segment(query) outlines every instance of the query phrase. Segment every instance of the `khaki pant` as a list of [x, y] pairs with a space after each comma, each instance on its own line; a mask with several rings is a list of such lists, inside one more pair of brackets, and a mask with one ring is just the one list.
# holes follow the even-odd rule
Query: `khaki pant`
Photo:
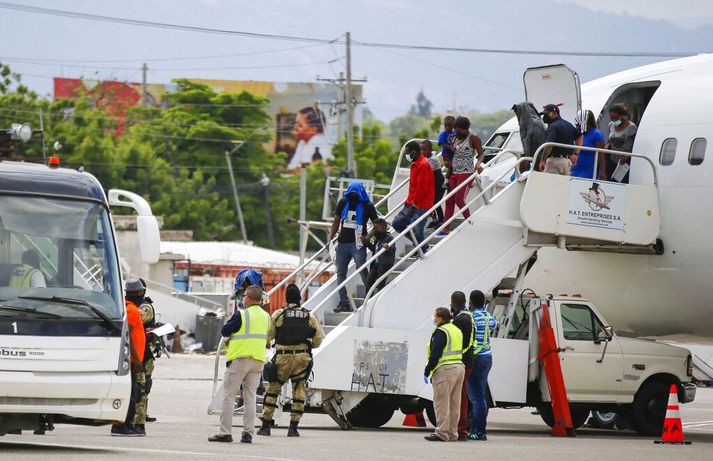
[[219, 435], [230, 435], [232, 431], [232, 424], [236, 395], [242, 383], [243, 389], [244, 407], [243, 432], [254, 436], [255, 428], [256, 402], [256, 392], [261, 380], [261, 376], [264, 362], [249, 358], [240, 358], [232, 361], [224, 374], [223, 383], [223, 401]]
[[433, 394], [433, 401], [435, 412], [437, 425], [435, 433], [441, 440], [448, 441], [456, 441], [458, 437], [458, 424], [460, 415], [461, 401], [461, 393], [465, 372], [464, 364], [444, 365], [438, 368], [432, 376]]
[[551, 156], [546, 159], [545, 165], [544, 172], [547, 173], [563, 175], [569, 176], [570, 174], [572, 164], [568, 158], [564, 157], [551, 157]]
[[277, 355], [275, 362], [277, 366], [277, 382], [270, 382], [265, 396], [263, 414], [265, 420], [271, 421], [275, 410], [277, 406], [277, 399], [281, 391], [283, 384], [290, 380], [292, 384], [291, 421], [296, 422], [300, 420], [304, 411], [304, 407], [306, 396], [306, 373], [311, 361], [309, 354], [305, 352], [296, 354], [281, 354]]

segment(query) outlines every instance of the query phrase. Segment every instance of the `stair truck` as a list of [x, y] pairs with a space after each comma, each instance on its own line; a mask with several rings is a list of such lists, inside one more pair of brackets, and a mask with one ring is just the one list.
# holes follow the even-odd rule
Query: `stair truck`
[[[88, 172], [59, 167], [57, 159], [53, 158], [50, 166], [0, 160], [0, 390], [0, 435], [26, 430], [42, 433], [60, 423], [96, 425], [125, 420], [131, 385], [130, 371], [129, 334], [125, 319], [124, 298], [117, 243], [109, 206], [129, 207], [136, 211], [140, 253], [146, 263], [158, 261], [160, 240], [157, 222], [148, 203], [135, 193], [112, 189], [107, 196], [98, 180]], [[18, 279], [19, 274], [27, 275], [26, 279]]]
[[[452, 231], [444, 238], [433, 232], [415, 247], [407, 242], [418, 221], [394, 236], [398, 257], [395, 266], [373, 284], [388, 281], [383, 290], [366, 292], [354, 267], [340, 285], [334, 277], [322, 285], [303, 305], [324, 323], [327, 335], [320, 348], [314, 351], [315, 362], [305, 410], [327, 412], [343, 429], [355, 426], [378, 427], [386, 423], [398, 408], [405, 414], [425, 410], [433, 420], [432, 389], [422, 378], [434, 308], [448, 305], [451, 292], [479, 289], [487, 294], [505, 288], [503, 281], [514, 278], [506, 310], [497, 314], [504, 325], [493, 339], [493, 366], [489, 380], [489, 401], [495, 407], [534, 406], [547, 422], [551, 420], [545, 383], [531, 341], [536, 331], [535, 308], [525, 302], [523, 281], [541, 248], [655, 256], [662, 254], [658, 175], [651, 155], [631, 152], [632, 165], [644, 173], [639, 181], [626, 184], [542, 173], [535, 169], [544, 148], [555, 143], [545, 143], [529, 158], [510, 146], [489, 148], [495, 153], [481, 174], [476, 173], [444, 196], [421, 220], [465, 186], [474, 184], [465, 204], [472, 214], [463, 220], [460, 209], [449, 221]], [[583, 424], [589, 411], [618, 412], [641, 434], [660, 433], [670, 383], [677, 384], [681, 402], [694, 399], [690, 353], [685, 349], [659, 343], [619, 337], [591, 303], [579, 298], [559, 297], [548, 301], [550, 317], [554, 319], [564, 378], [576, 424]], [[582, 106], [578, 76], [564, 66], [530, 69], [525, 74], [527, 100], [563, 101], [562, 114], [574, 113]], [[388, 203], [387, 220], [401, 209], [409, 170], [402, 167], [403, 148], [398, 159], [391, 192], [384, 198]], [[332, 313], [340, 287], [348, 288], [354, 313]], [[301, 269], [327, 251], [325, 247], [284, 280], [291, 280]], [[594, 148], [608, 157], [618, 152]]]

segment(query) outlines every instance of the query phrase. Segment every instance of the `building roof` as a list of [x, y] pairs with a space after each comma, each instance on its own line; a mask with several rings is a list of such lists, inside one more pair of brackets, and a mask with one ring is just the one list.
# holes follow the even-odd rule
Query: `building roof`
[[161, 241], [161, 253], [179, 254], [195, 263], [260, 268], [296, 269], [300, 263], [300, 256], [237, 242], [221, 242], [215, 241], [189, 242]]

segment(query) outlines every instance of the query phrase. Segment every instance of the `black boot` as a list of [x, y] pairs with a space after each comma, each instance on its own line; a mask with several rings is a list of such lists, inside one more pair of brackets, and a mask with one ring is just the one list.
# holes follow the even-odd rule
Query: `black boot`
[[299, 422], [300, 421], [291, 421], [289, 427], [287, 435], [287, 437], [299, 437], [300, 435], [297, 429]]
[[271, 420], [263, 419], [261, 428], [257, 431], [257, 434], [263, 436], [270, 436], [271, 434]]

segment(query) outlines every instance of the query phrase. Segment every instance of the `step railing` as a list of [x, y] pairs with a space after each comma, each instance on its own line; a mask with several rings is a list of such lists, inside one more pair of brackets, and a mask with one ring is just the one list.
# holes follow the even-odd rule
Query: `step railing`
[[[393, 238], [390, 246], [392, 246], [399, 240], [407, 236], [411, 239], [412, 231], [423, 221], [429, 218], [432, 213], [460, 190], [469, 186], [477, 177], [480, 174], [476, 171], [470, 175], [467, 179], [445, 195], [440, 201], [435, 204], [421, 216], [413, 222]], [[339, 284], [318, 304], [310, 310], [316, 311], [330, 299], [332, 294], [343, 288], [362, 271], [366, 269], [373, 262], [381, 256], [386, 250], [382, 247], [370, 257], [359, 267], [355, 269], [353, 273], [346, 277], [344, 281]], [[509, 152], [518, 152], [507, 149], [502, 151], [487, 164], [486, 167], [497, 160], [501, 156]], [[497, 185], [499, 178], [478, 195], [478, 199], [486, 191]], [[409, 253], [409, 256], [422, 249], [424, 245], [416, 245], [415, 250]], [[517, 167], [521, 162], [521, 158], [513, 167], [517, 172]], [[510, 168], [505, 173], [512, 175]], [[444, 228], [445, 224], [440, 227]], [[506, 177], [503, 173], [502, 177]], [[469, 204], [473, 204], [472, 200]], [[433, 236], [436, 232], [430, 235]], [[405, 257], [400, 259], [407, 259]]]
[[[401, 265], [401, 263], [418, 252], [436, 236], [436, 231], [434, 231], [406, 254], [372, 284], [365, 296], [363, 304], [364, 308], [361, 310], [360, 325], [364, 327], [365, 319], [368, 319], [368, 326], [373, 328], [373, 315], [374, 307], [368, 305], [368, 302], [378, 286]], [[454, 213], [454, 215], [442, 224], [439, 229], [442, 229], [449, 225], [480, 199], [484, 197], [486, 193], [497, 186], [499, 181], [513, 174], [509, 168], [508, 170], [504, 172], [495, 180], [480, 192], [476, 197], [472, 199], [461, 209]], [[516, 182], [522, 174], [519, 170], [519, 166], [524, 163], [532, 160], [532, 158], [524, 157], [517, 160], [513, 167], [516, 173]], [[485, 201], [486, 206], [492, 204], [497, 197], [497, 195], [492, 199]], [[499, 155], [507, 152], [503, 151]]]
[[[300, 265], [289, 274], [283, 278], [280, 282], [270, 289], [267, 294], [271, 295], [295, 277], [300, 272], [306, 268], [326, 252], [327, 252], [330, 244], [336, 243], [337, 237], [329, 241], [311, 257]], [[390, 197], [404, 187], [410, 181], [410, 177], [405, 180], [374, 204], [375, 208], [380, 206], [387, 202]], [[313, 280], [326, 271], [333, 263], [328, 264], [316, 274], [312, 273], [310, 277]], [[388, 212], [386, 216], [390, 216], [393, 210]], [[305, 282], [305, 286], [310, 285]]]
[[[576, 145], [565, 144], [550, 142], [545, 142], [536, 151], [533, 157], [533, 161], [530, 170], [533, 171], [539, 171], [538, 165], [540, 156], [544, 154], [544, 149], [549, 146], [563, 148], [574, 151], [579, 151], [581, 156], [582, 151], [602, 153], [606, 156], [610, 156], [614, 155], [622, 157], [632, 157], [644, 160], [648, 163], [651, 168], [653, 176], [653, 185], [657, 187], [658, 183], [657, 169], [655, 164], [648, 156], [643, 154], [618, 151], [608, 149], [592, 147], [584, 147]], [[598, 180], [598, 168], [599, 156], [595, 154], [594, 161], [593, 174], [591, 179]]]

